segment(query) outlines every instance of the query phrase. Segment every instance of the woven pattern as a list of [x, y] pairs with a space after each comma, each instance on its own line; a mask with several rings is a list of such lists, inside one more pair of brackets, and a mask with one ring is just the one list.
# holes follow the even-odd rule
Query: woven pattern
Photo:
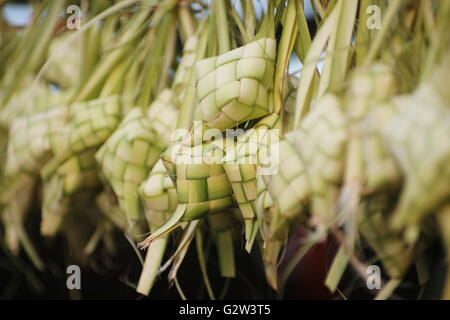
[[7, 152], [7, 160], [5, 170], [6, 176], [13, 176], [21, 172], [30, 173], [28, 174], [36, 175], [51, 155], [56, 153], [64, 144], [68, 132], [67, 127], [68, 113], [68, 109], [66, 105], [62, 105], [24, 117], [17, 118], [12, 124], [9, 135], [9, 140]]
[[188, 147], [181, 144], [177, 144], [169, 148], [163, 155], [163, 160], [168, 172], [176, 182], [177, 196], [179, 204], [187, 204], [187, 208], [182, 220], [187, 221], [195, 220], [203, 217], [210, 213], [220, 212], [231, 207], [234, 203], [230, 184], [223, 168], [222, 159], [224, 154], [222, 140], [216, 140], [210, 143], [201, 144], [193, 147]]
[[164, 166], [162, 160], [159, 160], [155, 165], [146, 180], [142, 182], [138, 190], [140, 198], [143, 202], [146, 214], [147, 222], [148, 220], [152, 232], [161, 226], [175, 210], [177, 205], [177, 196], [175, 187]]
[[304, 118], [299, 131], [294, 137], [295, 144], [305, 165], [308, 181], [312, 195], [312, 208], [314, 223], [321, 226], [328, 226], [335, 217], [335, 206], [342, 177], [345, 159], [344, 158], [345, 149], [348, 137], [346, 120], [341, 110], [341, 104], [337, 97], [330, 95], [326, 95], [319, 100], [311, 112]]
[[224, 167], [227, 175], [230, 181], [231, 186], [237, 203], [240, 209], [244, 219], [251, 219], [255, 218], [256, 206], [255, 208], [256, 194], [256, 166], [251, 164], [225, 164]]
[[120, 207], [125, 211], [129, 220], [134, 221], [138, 220], [140, 215], [138, 198], [136, 192], [139, 186], [147, 176], [164, 148], [164, 144], [154, 130], [143, 112], [140, 108], [133, 108], [114, 132], [96, 154], [96, 158], [102, 169], [103, 173], [113, 189], [118, 198]]
[[348, 110], [347, 113], [350, 119], [359, 121], [365, 116], [368, 111], [379, 103], [386, 101], [396, 94], [398, 90], [397, 85], [398, 82], [391, 67], [381, 64], [375, 64], [368, 66], [360, 67], [353, 72], [351, 79], [346, 106]]
[[175, 184], [176, 179], [175, 172], [175, 159], [176, 155], [179, 151], [180, 148], [182, 148], [181, 143], [177, 142], [172, 144], [161, 154], [161, 158], [160, 158], [166, 170], [168, 175], [172, 180]]
[[231, 185], [235, 199], [238, 205], [243, 217], [246, 222], [246, 239], [248, 240], [252, 237], [253, 231], [253, 221], [256, 217], [256, 199], [257, 195], [256, 188], [256, 176], [257, 166], [260, 162], [258, 158], [260, 150], [262, 153], [263, 145], [266, 142], [268, 130], [279, 126], [279, 116], [275, 114], [271, 114], [260, 121], [253, 128], [245, 132], [245, 134], [239, 137], [237, 143], [226, 150], [226, 155], [224, 158], [224, 168]]
[[158, 134], [162, 139], [165, 145], [168, 146], [171, 142], [171, 138], [172, 132], [175, 128], [177, 123], [178, 111], [175, 104], [172, 102], [173, 96], [173, 92], [168, 89], [164, 89], [158, 96], [155, 100], [150, 106], [147, 112], [147, 116], [152, 126]]
[[383, 129], [384, 140], [398, 163], [405, 178], [405, 183], [397, 209], [394, 213], [393, 222], [396, 227], [401, 227], [407, 224], [418, 224], [426, 214], [432, 212], [450, 196], [450, 139], [450, 111], [439, 100], [431, 99], [437, 95], [425, 91], [423, 96], [417, 93], [413, 96], [400, 99], [395, 101], [399, 107], [399, 111], [386, 125]]
[[263, 38], [219, 56], [199, 61], [196, 66], [197, 84], [197, 96], [200, 102], [199, 106], [203, 119], [209, 127], [225, 130], [245, 121], [259, 118], [272, 112], [268, 103], [268, 92], [273, 86], [274, 65], [276, 44], [275, 39], [269, 38]]
[[104, 143], [118, 125], [120, 121], [120, 116], [121, 108], [119, 96], [115, 95], [114, 96], [104, 97], [86, 102], [81, 102], [71, 105], [70, 120], [70, 145], [72, 152], [76, 153], [93, 147], [97, 147]]
[[284, 139], [280, 140], [279, 145], [279, 169], [276, 175], [271, 175], [263, 176], [264, 181], [268, 188], [271, 198], [274, 201], [275, 211], [271, 225], [271, 233], [277, 237], [284, 237], [285, 233], [288, 230], [290, 223], [298, 219], [309, 199], [310, 195], [309, 184], [302, 159], [297, 149], [293, 143], [294, 136], [300, 135], [298, 130], [287, 134]]
[[[49, 109], [18, 118], [13, 122], [10, 131], [10, 140], [8, 146], [8, 154], [5, 172], [17, 191], [9, 201], [5, 210], [13, 211], [17, 218], [24, 216], [25, 211], [28, 207], [31, 196], [33, 190], [23, 184], [28, 184], [33, 185], [34, 180], [26, 179], [19, 179], [19, 175], [32, 176], [34, 177], [39, 175], [40, 171], [49, 159], [68, 144], [68, 128], [69, 108], [65, 105], [60, 105]], [[45, 201], [45, 196], [46, 192], [44, 191], [44, 207], [42, 211], [42, 225], [48, 224], [46, 218]], [[43, 235], [53, 234], [53, 231], [47, 233], [47, 228], [44, 226]], [[44, 180], [44, 190], [46, 182]]]

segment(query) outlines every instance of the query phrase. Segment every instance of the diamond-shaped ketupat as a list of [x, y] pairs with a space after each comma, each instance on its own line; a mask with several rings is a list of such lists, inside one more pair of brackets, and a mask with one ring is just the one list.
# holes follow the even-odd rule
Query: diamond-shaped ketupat
[[[231, 207], [233, 204], [233, 200], [231, 192], [231, 187], [221, 161], [223, 150], [220, 144], [221, 140], [195, 146], [191, 148], [186, 147], [181, 150], [181, 154], [177, 155], [188, 161], [184, 163], [175, 163], [175, 169], [176, 185], [179, 204], [187, 204], [186, 212], [183, 219], [188, 221], [197, 219], [203, 217], [208, 213], [218, 212]], [[188, 158], [184, 157], [188, 154]]]
[[119, 96], [115, 95], [100, 98], [86, 102], [79, 102], [71, 105], [70, 126], [70, 143], [72, 151], [76, 152], [90, 148], [99, 146], [104, 143], [118, 125], [120, 121], [121, 104]]
[[348, 136], [347, 123], [343, 113], [340, 101], [337, 97], [331, 94], [327, 94], [318, 101], [312, 110], [304, 119], [300, 125], [300, 129], [298, 134], [294, 135], [294, 142], [304, 164], [308, 181], [312, 195], [312, 202], [313, 222], [317, 225], [325, 228], [331, 224], [336, 217], [336, 204], [339, 188], [343, 178], [345, 158], [344, 158]]
[[384, 141], [397, 162], [404, 177], [405, 184], [397, 207], [392, 218], [393, 225], [398, 228], [409, 226], [417, 226], [427, 214], [439, 208], [450, 195], [450, 139], [450, 111], [431, 88], [423, 87], [413, 95], [400, 98], [393, 100], [398, 107], [398, 112], [383, 126], [382, 131]]
[[5, 170], [6, 175], [11, 177], [17, 174], [21, 171], [31, 174], [38, 174], [41, 167], [47, 162], [51, 155], [56, 153], [60, 148], [64, 147], [65, 140], [64, 138], [67, 134], [68, 109], [66, 105], [61, 105], [46, 110], [23, 117], [16, 118], [11, 127], [7, 152], [7, 160]]
[[31, 199], [31, 195], [34, 183], [37, 179], [42, 168], [49, 160], [53, 156], [62, 148], [67, 145], [68, 139], [68, 128], [67, 124], [69, 112], [67, 105], [60, 105], [38, 112], [32, 113], [14, 120], [10, 129], [10, 139], [7, 152], [8, 156], [5, 169], [5, 180], [1, 197], [3, 202], [5, 202], [6, 212], [14, 212], [16, 223], [23, 217]]
[[271, 106], [268, 102], [268, 94], [273, 85], [274, 66], [276, 43], [274, 38], [263, 38], [219, 56], [199, 61], [196, 66], [197, 82], [197, 92], [202, 118], [210, 128], [215, 128], [223, 131], [246, 121], [259, 118], [272, 113]]
[[158, 159], [165, 146], [161, 139], [151, 125], [144, 113], [140, 108], [133, 108], [127, 115], [118, 128], [109, 138], [96, 154], [96, 158], [102, 169], [103, 173], [113, 189], [119, 200], [119, 205], [125, 212], [131, 223], [136, 222], [140, 217], [139, 203], [136, 192], [139, 186], [148, 175], [153, 166]]

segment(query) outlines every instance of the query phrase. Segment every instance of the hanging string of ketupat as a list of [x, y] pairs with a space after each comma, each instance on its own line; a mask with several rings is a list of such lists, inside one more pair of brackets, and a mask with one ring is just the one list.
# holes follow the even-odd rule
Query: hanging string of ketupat
[[[308, 231], [303, 251], [333, 235], [339, 242], [339, 248], [324, 284], [334, 293], [349, 264], [357, 269], [365, 263], [361, 253], [370, 249], [390, 277], [376, 298], [388, 299], [435, 238], [440, 238], [450, 260], [450, 99], [447, 88], [450, 67], [450, 1], [376, 1], [384, 18], [381, 30], [367, 27], [367, 8], [374, 1], [364, 0], [314, 1], [315, 35], [310, 34], [302, 1], [269, 0], [260, 17], [252, 1], [241, 1], [239, 8], [228, 1], [147, 0], [82, 2], [83, 22], [81, 30], [57, 30], [61, 12], [70, 1], [33, 1], [33, 19], [21, 34], [0, 30], [0, 140], [1, 150], [0, 211], [4, 244], [15, 256], [23, 249], [37, 269], [45, 270], [46, 264], [25, 226], [33, 207], [40, 207], [40, 237], [66, 236], [76, 256], [88, 261], [100, 246], [115, 256], [114, 233], [126, 233], [146, 254], [136, 291], [148, 296], [157, 278], [170, 266], [169, 279], [178, 285], [177, 275], [194, 239], [203, 278], [211, 299], [217, 286], [209, 281], [205, 237], [214, 241], [221, 277], [237, 277], [236, 253], [242, 240], [247, 254], [257, 253], [269, 285], [282, 293], [292, 268], [280, 268], [289, 239], [300, 225]], [[292, 57], [298, 58], [302, 64], [301, 74], [290, 74]], [[441, 298], [450, 299], [450, 271]], [[244, 134], [230, 137], [229, 131], [236, 129]], [[74, 230], [74, 226], [83, 225], [83, 232]]]

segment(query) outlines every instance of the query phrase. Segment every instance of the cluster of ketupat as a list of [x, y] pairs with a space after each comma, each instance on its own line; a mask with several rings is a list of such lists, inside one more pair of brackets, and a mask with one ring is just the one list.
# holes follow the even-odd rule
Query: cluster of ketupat
[[[228, 278], [236, 277], [235, 252], [240, 239], [245, 239], [245, 250], [251, 254], [256, 243], [269, 286], [281, 292], [290, 271], [279, 268], [289, 237], [300, 224], [310, 230], [307, 243], [321, 242], [331, 233], [341, 244], [325, 283], [334, 292], [349, 262], [359, 269], [361, 251], [371, 248], [391, 279], [377, 297], [387, 299], [436, 234], [440, 234], [450, 256], [449, 208], [450, 186], [450, 99], [443, 87], [450, 71], [450, 42], [445, 36], [450, 19], [450, 4], [408, 6], [397, 0], [388, 3], [383, 32], [365, 28], [366, 7], [354, 0], [315, 1], [320, 27], [312, 40], [300, 1], [269, 1], [266, 14], [258, 21], [251, 1], [243, 3], [243, 19], [226, 1], [215, 1], [203, 18], [188, 1], [163, 0], [150, 8], [139, 5], [132, 15], [123, 16], [118, 11], [135, 3], [155, 4], [151, 1], [118, 1], [111, 9], [104, 3], [91, 7], [93, 17], [80, 32], [51, 38], [61, 3], [44, 1], [36, 13], [46, 17], [32, 22], [15, 48], [36, 52], [16, 78], [6, 77], [1, 82], [0, 123], [8, 133], [0, 197], [6, 244], [16, 254], [21, 245], [38, 268], [45, 266], [23, 227], [31, 204], [41, 203], [41, 235], [51, 237], [63, 233], [86, 255], [92, 255], [101, 242], [110, 249], [111, 234], [118, 229], [147, 250], [137, 291], [147, 296], [159, 274], [170, 266], [169, 279], [177, 282], [177, 272], [195, 238], [199, 262], [209, 296], [215, 298], [208, 276], [202, 238], [210, 234], [216, 245], [221, 275]], [[289, 61], [294, 53], [304, 65], [299, 79], [288, 73]], [[92, 236], [87, 241], [72, 228], [79, 223], [92, 226]], [[413, 81], [410, 76], [418, 69], [399, 58], [412, 58], [424, 66]], [[420, 30], [414, 51], [404, 44], [414, 30]], [[26, 42], [38, 29], [43, 33], [41, 45]], [[5, 69], [13, 73], [24, 60], [22, 53]], [[79, 43], [81, 55], [71, 54], [67, 65], [64, 52]], [[170, 242], [176, 247], [172, 256], [163, 262]], [[56, 84], [63, 92], [52, 93], [47, 83]], [[450, 297], [450, 275], [442, 297]], [[321, 54], [324, 62], [321, 72], [317, 67]], [[181, 233], [181, 237], [169, 238], [171, 232]], [[228, 135], [233, 128], [244, 134]], [[47, 46], [50, 58], [43, 64]], [[40, 188], [37, 200], [33, 194]]]

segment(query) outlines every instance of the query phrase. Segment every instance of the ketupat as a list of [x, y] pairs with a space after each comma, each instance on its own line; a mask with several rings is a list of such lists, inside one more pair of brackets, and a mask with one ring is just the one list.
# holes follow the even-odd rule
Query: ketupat
[[392, 223], [397, 228], [408, 227], [416, 227], [427, 214], [439, 208], [448, 198], [450, 191], [450, 173], [448, 164], [450, 163], [450, 142], [447, 138], [450, 134], [450, 111], [432, 88], [424, 85], [412, 95], [403, 97], [393, 101], [398, 105], [398, 112], [383, 126], [383, 137], [404, 175], [405, 183], [398, 205], [392, 217]]
[[26, 213], [31, 203], [34, 188], [39, 177], [40, 170], [57, 151], [67, 143], [68, 131], [67, 124], [69, 116], [68, 106], [63, 104], [17, 118], [11, 124], [5, 169], [0, 198], [1, 202], [5, 207], [3, 213], [5, 221], [8, 222], [5, 236], [11, 249], [17, 252], [18, 246], [15, 239], [19, 240], [36, 265], [41, 269], [43, 264], [35, 252], [31, 243], [28, 239], [24, 227]]
[[174, 180], [177, 192], [178, 206], [169, 221], [163, 226], [139, 244], [142, 247], [146, 247], [155, 239], [179, 226], [181, 221], [191, 221], [203, 218], [209, 214], [229, 209], [234, 205], [234, 201], [230, 184], [224, 170], [222, 160], [226, 146], [233, 142], [228, 139], [218, 139], [207, 143], [199, 144], [193, 147], [187, 146], [181, 141], [175, 143], [166, 150], [162, 156], [163, 162], [170, 176]]
[[197, 82], [196, 87], [202, 119], [211, 128], [222, 130], [233, 127], [245, 121], [259, 118], [272, 112], [268, 103], [269, 90], [273, 87], [273, 78], [276, 43], [274, 38], [264, 38], [228, 52], [220, 56], [206, 59], [197, 62], [196, 68]]
[[402, 279], [416, 257], [419, 245], [417, 241], [409, 243], [404, 240], [401, 232], [392, 228], [390, 224], [392, 195], [395, 195], [399, 188], [401, 180], [399, 168], [383, 141], [382, 132], [383, 125], [390, 119], [395, 112], [395, 106], [390, 101], [378, 104], [361, 119], [362, 158], [361, 197], [355, 210], [355, 220], [358, 232], [376, 254], [391, 279]]
[[[174, 155], [174, 175], [176, 184], [178, 203], [187, 205], [186, 212], [184, 217], [187, 221], [197, 219], [203, 217], [207, 214], [221, 211], [229, 208], [233, 205], [233, 201], [230, 184], [224, 170], [222, 162], [223, 151], [224, 145], [230, 142], [223, 139], [189, 148], [182, 147], [178, 153]], [[174, 149], [169, 149], [171, 153]]]
[[[397, 81], [393, 69], [387, 65], [379, 64], [375, 64], [367, 66], [361, 66], [355, 69], [352, 74], [349, 88], [344, 99], [346, 112], [349, 122], [349, 139], [346, 156], [346, 164], [343, 191], [343, 200], [349, 202], [354, 201], [346, 193], [351, 192], [358, 193], [357, 198], [362, 193], [368, 193], [377, 188], [386, 181], [394, 183], [398, 175], [395, 171], [395, 165], [388, 156], [380, 142], [376, 131], [380, 126], [383, 114], [380, 110], [387, 111], [389, 99], [397, 93]], [[348, 190], [356, 187], [361, 190]], [[372, 112], [373, 116], [366, 116]], [[388, 175], [381, 178], [380, 175]]]
[[318, 100], [309, 114], [308, 113], [300, 125], [298, 134], [293, 137], [294, 143], [303, 161], [309, 186], [311, 191], [312, 211], [312, 222], [318, 229], [319, 233], [325, 230], [334, 223], [337, 215], [336, 209], [336, 205], [339, 189], [342, 182], [344, 170], [344, 158], [348, 136], [347, 124], [339, 98], [331, 94], [327, 94]]
[[70, 115], [67, 140], [59, 149], [52, 159], [45, 165], [41, 172], [44, 184], [43, 216], [41, 232], [46, 235], [51, 236], [58, 232], [69, 209], [71, 198], [77, 192], [96, 187], [99, 183], [95, 154], [100, 145], [104, 142], [118, 125], [121, 109], [121, 105], [119, 95], [109, 97], [103, 97], [90, 101], [74, 103], [70, 107]]
[[144, 180], [164, 149], [164, 143], [152, 127], [144, 112], [139, 108], [133, 108], [124, 119], [119, 126], [98, 151], [95, 157], [101, 168], [103, 173], [112, 187], [119, 200], [119, 204], [126, 214], [130, 224], [132, 226], [142, 218], [140, 213], [139, 202], [136, 192], [139, 186]]
[[[64, 141], [56, 151], [36, 150], [41, 157], [16, 150], [5, 161], [31, 171], [11, 170], [2, 182], [7, 190], [2, 214], [10, 247], [14, 249], [24, 229], [16, 228], [26, 217], [26, 207], [42, 166], [45, 234], [49, 235], [60, 231], [68, 242], [71, 258], [77, 258], [91, 227], [95, 230], [82, 255], [92, 258], [101, 247], [94, 244], [103, 232], [111, 236], [111, 222], [119, 232], [129, 232], [123, 214], [123, 201], [117, 206], [111, 175], [100, 181], [101, 168], [95, 162], [95, 154], [112, 133], [120, 132], [119, 123], [132, 107], [139, 106], [156, 137], [151, 143], [161, 144], [154, 153], [155, 167], [143, 166], [126, 196], [134, 204], [127, 208], [144, 219], [143, 212], [154, 211], [148, 218], [153, 233], [139, 291], [147, 294], [155, 277], [173, 262], [169, 278], [173, 281], [195, 235], [202, 272], [210, 298], [214, 297], [207, 277], [206, 248], [200, 239], [209, 233], [218, 246], [221, 275], [240, 274], [234, 267], [233, 237], [246, 225], [247, 248], [254, 240], [260, 246], [267, 279], [272, 288], [283, 288], [286, 273], [278, 280], [278, 266], [289, 235], [301, 224], [318, 226], [323, 236], [333, 232], [340, 240], [349, 262], [354, 264], [362, 250], [371, 249], [389, 276], [399, 283], [427, 245], [423, 234], [437, 235], [436, 221], [448, 250], [448, 138], [448, 64], [439, 63], [448, 50], [449, 4], [445, 1], [428, 2], [415, 6], [399, 0], [381, 7], [384, 19], [382, 32], [367, 28], [367, 3], [315, 1], [317, 32], [312, 40], [301, 3], [269, 1], [267, 8], [259, 18], [252, 1], [241, 1], [242, 13], [231, 2], [219, 1], [208, 8], [182, 1], [162, 0], [150, 10], [144, 5], [133, 6], [131, 14], [122, 14], [121, 9], [130, 8], [126, 2], [117, 2], [107, 18], [91, 17], [109, 6], [106, 2], [83, 10], [96, 29], [82, 30], [85, 35], [80, 78], [50, 75], [58, 61], [49, 61], [50, 68], [38, 70], [50, 39], [60, 41], [52, 32], [61, 3], [50, 7], [51, 1], [43, 2], [26, 32], [18, 32], [17, 43], [1, 51], [0, 73], [9, 75], [0, 84], [0, 122], [7, 129], [20, 117], [27, 118], [52, 106], [55, 96], [41, 76], [68, 89], [63, 95], [78, 91], [70, 110], [72, 116], [60, 138]], [[210, 208], [213, 188], [205, 183], [212, 173], [200, 175], [195, 166], [177, 166], [164, 150], [171, 143], [175, 128], [193, 129], [191, 141], [184, 141], [182, 153], [200, 150], [211, 143], [195, 133], [195, 129], [217, 128], [221, 139], [226, 128], [259, 129], [257, 121], [274, 114], [281, 116], [283, 133], [288, 132], [280, 141], [280, 170], [272, 175], [261, 174], [268, 164], [258, 160], [256, 165], [225, 163], [224, 168], [230, 183], [213, 185], [226, 200], [221, 208]], [[117, 112], [106, 117], [96, 105], [96, 98], [115, 95], [130, 100]], [[178, 225], [184, 226], [175, 254], [159, 269], [168, 232]], [[299, 80], [292, 76], [288, 63], [293, 60], [292, 49], [303, 63]], [[252, 46], [255, 50], [272, 48], [267, 57], [243, 57]], [[10, 130], [9, 142], [12, 149], [23, 130]], [[248, 131], [237, 144], [248, 146], [254, 137]], [[250, 153], [265, 153], [266, 145], [254, 143]], [[148, 186], [144, 210], [139, 204], [144, 184]], [[38, 149], [42, 146], [39, 132], [36, 146], [31, 136], [29, 146]], [[91, 201], [100, 193], [99, 201], [103, 216]], [[230, 160], [246, 159], [249, 154], [243, 152]], [[400, 87], [407, 96], [393, 98]], [[194, 118], [204, 121], [199, 127], [191, 124]], [[290, 91], [298, 85], [298, 100]], [[71, 219], [64, 220], [64, 212], [72, 212]], [[291, 267], [289, 252], [283, 260]], [[31, 51], [39, 53], [26, 61]], [[42, 15], [50, 9], [52, 14], [46, 18]], [[70, 63], [61, 67], [70, 72]], [[73, 31], [71, 39], [81, 39]], [[246, 219], [233, 219], [241, 213]], [[325, 60], [323, 70], [317, 63]], [[178, 204], [177, 192], [184, 203]], [[43, 39], [36, 38], [43, 31]]]
[[70, 132], [70, 149], [74, 153], [91, 148], [97, 148], [104, 143], [119, 124], [122, 106], [121, 98], [116, 94], [111, 96], [103, 97], [85, 102], [79, 102], [71, 105]]
[[353, 251], [357, 235], [357, 216], [362, 197], [382, 191], [393, 190], [399, 186], [400, 177], [398, 168], [382, 142], [380, 129], [392, 110], [390, 100], [398, 90], [398, 82], [393, 69], [389, 65], [378, 63], [368, 65], [358, 66], [351, 74], [349, 87], [344, 96], [346, 117], [348, 121], [348, 140], [345, 158], [345, 170], [342, 187], [339, 197], [338, 205], [342, 223], [345, 224], [347, 246]]
[[[60, 105], [40, 112], [36, 112], [24, 117], [19, 117], [14, 120], [10, 128], [8, 149], [6, 154], [8, 155], [5, 170], [6, 176], [13, 177], [21, 172], [36, 175], [42, 167], [49, 159], [53, 155], [57, 153], [66, 143], [65, 139], [68, 135], [68, 130], [67, 125], [69, 118], [69, 109], [67, 105]], [[29, 141], [33, 141], [32, 145]]]

